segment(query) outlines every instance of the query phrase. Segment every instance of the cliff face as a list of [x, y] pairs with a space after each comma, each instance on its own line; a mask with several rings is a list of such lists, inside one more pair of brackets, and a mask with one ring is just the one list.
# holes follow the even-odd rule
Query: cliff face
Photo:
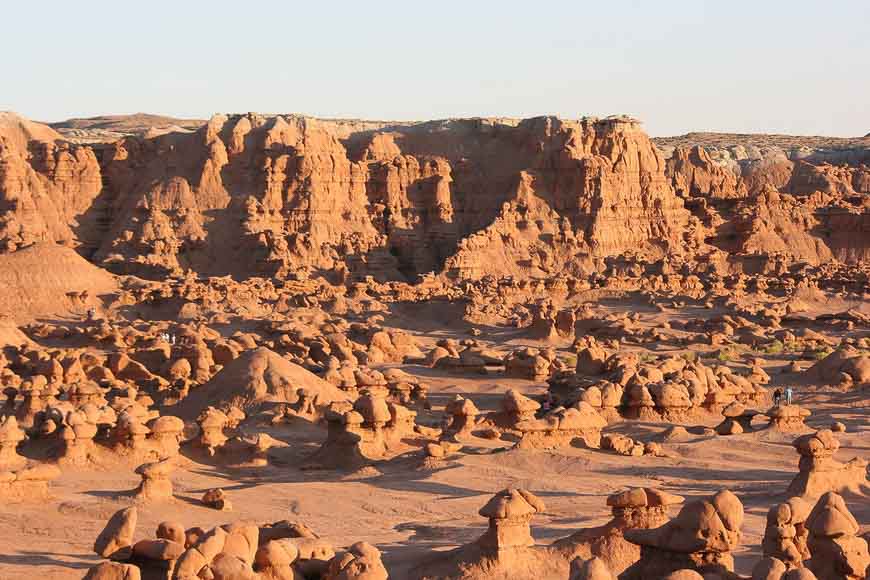
[[[764, 155], [729, 166], [700, 148], [677, 148], [667, 160], [634, 120], [623, 118], [571, 121], [546, 116], [522, 121], [474, 119], [405, 124], [319, 120], [294, 116], [265, 117], [252, 114], [215, 117], [196, 130], [125, 138], [110, 144], [71, 145], [49, 128], [6, 115], [0, 126], [0, 247], [6, 252], [43, 240], [71, 245], [90, 260], [113, 271], [156, 277], [191, 269], [205, 275], [286, 275], [300, 268], [339, 281], [370, 274], [382, 279], [411, 279], [430, 271], [471, 278], [488, 274], [525, 276], [596, 270], [607, 256], [627, 254], [646, 258], [707, 253], [714, 245], [733, 253], [783, 252], [802, 259], [864, 261], [868, 256], [866, 192], [870, 177], [866, 165], [845, 166]], [[770, 190], [788, 195], [771, 199]]]
[[[682, 253], [696, 246], [691, 237], [693, 219], [673, 190], [664, 174], [664, 159], [635, 122], [623, 120], [573, 123], [551, 119], [533, 119], [519, 124], [512, 132], [520, 150], [530, 152], [523, 166], [503, 176], [504, 184], [486, 198], [502, 202], [494, 221], [463, 240], [457, 253], [447, 260], [447, 270], [463, 277], [489, 273], [521, 275], [525, 273], [554, 274], [567, 270], [589, 269], [597, 258], [629, 252], [655, 257], [667, 253]], [[478, 186], [486, 192], [486, 181]], [[508, 196], [497, 196], [501, 189]]]
[[870, 258], [870, 187], [870, 149], [861, 148], [824, 151], [808, 151], [804, 148], [786, 152], [776, 146], [767, 148], [734, 146], [727, 149], [712, 148], [712, 154], [703, 147], [680, 145], [673, 149], [667, 161], [667, 173], [678, 195], [686, 199], [690, 206], [702, 208], [705, 224], [713, 229], [706, 241], [734, 255], [777, 253], [792, 259], [818, 264], [835, 259], [846, 262], [862, 262]]
[[88, 148], [72, 146], [59, 141], [60, 135], [47, 127], [27, 121], [9, 113], [0, 113], [0, 251], [9, 251], [41, 241], [54, 241], [69, 244], [76, 238], [72, 230], [102, 188], [99, 165], [93, 151]]
[[685, 197], [698, 196], [716, 198], [742, 198], [747, 196], [746, 184], [740, 177], [728, 168], [714, 163], [705, 149], [699, 145], [691, 148], [680, 147], [675, 150], [672, 157], [667, 161], [667, 172], [672, 179], [676, 191]]
[[217, 116], [194, 134], [173, 133], [148, 140], [128, 137], [103, 151], [105, 231], [91, 258], [115, 268], [175, 271], [187, 267], [205, 274], [226, 275], [271, 274], [289, 266], [335, 267], [340, 248], [346, 254], [365, 253], [375, 245], [377, 236], [366, 211], [365, 175], [360, 165], [350, 161], [340, 141], [316, 123], [303, 119]]
[[[463, 276], [529, 270], [541, 252], [579, 259], [641, 249], [656, 253], [682, 251], [689, 214], [665, 178], [663, 158], [633, 121], [566, 122], [553, 118], [532, 119], [515, 124], [480, 121], [455, 121], [346, 133], [341, 139], [328, 122], [299, 118], [216, 117], [196, 133], [123, 140], [103, 153], [109, 227], [92, 257], [95, 261], [132, 271], [189, 268], [211, 274], [281, 273], [303, 266], [318, 270], [393, 278], [448, 268]], [[458, 248], [461, 240], [479, 232], [476, 242], [491, 240], [470, 255]], [[488, 233], [502, 229], [515, 240], [505, 252], [503, 236]], [[480, 259], [488, 255], [500, 257], [496, 262]]]

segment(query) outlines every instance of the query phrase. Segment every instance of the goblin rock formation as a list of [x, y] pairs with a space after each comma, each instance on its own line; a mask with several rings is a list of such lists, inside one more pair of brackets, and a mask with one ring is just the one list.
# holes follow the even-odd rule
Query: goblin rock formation
[[787, 569], [801, 567], [803, 561], [807, 559], [810, 555], [807, 545], [808, 529], [805, 527], [812, 505], [798, 497], [792, 497], [786, 502], [772, 506], [768, 512], [766, 526], [762, 546], [764, 556], [774, 558], [783, 563]]
[[832, 458], [841, 445], [832, 431], [825, 429], [812, 434], [799, 437], [793, 441], [793, 445], [800, 455], [799, 472], [788, 488], [788, 493], [793, 496], [816, 498], [827, 492], [841, 492], [845, 490], [860, 491], [862, 486], [867, 487], [867, 462], [856, 457], [843, 465]]
[[674, 519], [658, 528], [650, 529], [629, 530], [625, 532], [626, 539], [641, 546], [640, 560], [634, 564], [622, 575], [626, 580], [662, 577], [677, 570], [690, 569], [711, 573], [726, 574], [734, 570], [734, 562], [730, 552], [737, 546], [741, 536], [740, 530], [744, 516], [742, 504], [734, 494], [726, 490], [718, 493], [708, 499], [694, 501], [687, 504]]
[[658, 528], [669, 520], [667, 509], [682, 502], [683, 498], [652, 488], [635, 488], [630, 490], [608, 496], [606, 504], [611, 507], [613, 519], [601, 527], [583, 529], [562, 540], [558, 541], [552, 546], [570, 560], [578, 557], [587, 560], [591, 558], [598, 559], [614, 574], [620, 574], [641, 557], [641, 548], [625, 539], [626, 530]]
[[812, 555], [807, 567], [821, 580], [857, 580], [865, 577], [870, 568], [870, 554], [867, 540], [858, 536], [858, 524], [844, 502], [842, 497], [831, 491], [821, 497], [807, 519], [806, 525], [809, 531], [808, 547]]
[[138, 515], [136, 508], [129, 508], [113, 514], [94, 544], [94, 551], [100, 556], [111, 560], [92, 567], [86, 574], [86, 578], [101, 579], [174, 578], [180, 580], [207, 578], [230, 580], [293, 580], [303, 578], [318, 578], [324, 580], [386, 580], [388, 575], [379, 550], [366, 542], [357, 542], [343, 552], [336, 553], [331, 545], [321, 540], [303, 524], [286, 522], [259, 526], [245, 523], [232, 523], [206, 530], [196, 527], [187, 529], [180, 523], [173, 521], [160, 522], [155, 537], [134, 541]]

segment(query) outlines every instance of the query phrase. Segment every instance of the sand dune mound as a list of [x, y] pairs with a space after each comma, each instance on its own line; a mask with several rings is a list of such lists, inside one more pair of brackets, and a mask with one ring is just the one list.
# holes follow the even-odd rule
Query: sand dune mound
[[5, 315], [17, 320], [47, 315], [74, 312], [84, 313], [89, 308], [99, 304], [99, 297], [117, 291], [118, 285], [114, 276], [88, 262], [72, 249], [49, 243], [34, 245], [11, 254], [0, 255], [0, 315]]
[[347, 398], [342, 391], [302, 367], [287, 360], [268, 348], [262, 347], [244, 353], [228, 364], [208, 382], [195, 390], [178, 406], [176, 414], [185, 418], [193, 418], [203, 409], [209, 406], [221, 408], [236, 406], [247, 412], [264, 403], [297, 403], [299, 389], [306, 389], [323, 404]]

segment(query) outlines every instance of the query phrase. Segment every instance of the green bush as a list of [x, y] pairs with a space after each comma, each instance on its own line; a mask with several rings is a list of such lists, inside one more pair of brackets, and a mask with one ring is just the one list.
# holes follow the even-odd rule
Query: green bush
[[723, 349], [716, 354], [715, 358], [721, 362], [729, 362], [735, 360], [735, 353], [732, 351]]
[[771, 343], [767, 345], [763, 348], [763, 352], [770, 355], [774, 355], [783, 353], [785, 349], [784, 343], [779, 340], [776, 340]]
[[814, 351], [812, 355], [815, 360], [822, 360], [833, 352], [833, 349], [829, 348], [822, 348]]

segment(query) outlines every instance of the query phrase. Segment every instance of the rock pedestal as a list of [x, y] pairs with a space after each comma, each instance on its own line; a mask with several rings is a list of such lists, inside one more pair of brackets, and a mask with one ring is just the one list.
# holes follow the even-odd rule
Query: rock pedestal
[[770, 420], [769, 426], [783, 432], [792, 433], [797, 433], [808, 430], [804, 420], [812, 413], [808, 410], [793, 404], [789, 405], [782, 403], [771, 408], [767, 413]]
[[704, 573], [728, 575], [733, 571], [734, 563], [730, 552], [737, 546], [741, 536], [740, 529], [744, 517], [742, 504], [733, 493], [724, 489], [708, 499], [698, 500], [686, 504], [676, 517], [661, 527], [649, 530], [627, 530], [624, 536], [631, 542], [641, 546], [641, 558], [621, 575], [622, 580], [645, 580], [651, 578], [661, 578], [679, 570], [689, 569]]
[[144, 464], [138, 467], [135, 472], [142, 477], [142, 482], [135, 492], [135, 499], [142, 501], [147, 501], [171, 499], [173, 496], [173, 489], [170, 475], [174, 470], [176, 465], [173, 458], [168, 458], [160, 461]]
[[480, 412], [471, 399], [466, 399], [458, 395], [446, 405], [445, 412], [450, 416], [450, 422], [444, 433], [456, 437], [465, 436], [469, 435], [475, 426], [477, 418]]
[[657, 528], [668, 522], [669, 518], [667, 511], [668, 507], [681, 503], [684, 498], [652, 488], [635, 488], [611, 495], [607, 499], [607, 505], [611, 507], [613, 518], [603, 526], [581, 529], [569, 536], [554, 543], [552, 547], [570, 560], [577, 558], [587, 560], [595, 555], [613, 574], [620, 574], [640, 558], [641, 548], [627, 540], [624, 535], [627, 530]]
[[9, 416], [4, 419], [0, 420], [0, 471], [17, 469], [26, 464], [26, 459], [17, 453], [17, 446], [26, 439], [26, 435], [24, 431], [18, 427], [18, 422], [14, 416]]
[[542, 501], [530, 492], [522, 489], [506, 489], [493, 497], [478, 513], [489, 519], [489, 530], [477, 541], [481, 548], [496, 551], [533, 545], [534, 541], [531, 535], [529, 522], [533, 514], [543, 511], [545, 507]]
[[538, 402], [523, 395], [514, 389], [510, 389], [505, 394], [501, 402], [501, 411], [490, 416], [494, 419], [494, 423], [499, 427], [505, 429], [516, 429], [516, 425], [522, 421], [535, 420], [535, 414], [541, 406]]
[[151, 423], [150, 430], [150, 437], [154, 444], [161, 459], [177, 456], [179, 451], [180, 442], [182, 438], [184, 429], [184, 422], [177, 417], [167, 415], [159, 417]]
[[199, 434], [195, 441], [195, 445], [205, 450], [209, 456], [214, 456], [221, 447], [226, 443], [228, 438], [224, 433], [224, 429], [230, 421], [225, 413], [213, 407], [208, 407], [201, 412], [197, 419], [197, 423], [199, 427]]
[[725, 418], [719, 425], [715, 427], [715, 431], [720, 435], [731, 435], [744, 433], [752, 431], [752, 421], [755, 416], [759, 414], [758, 412], [747, 408], [741, 403], [735, 401], [724, 408], [722, 412]]
[[861, 486], [867, 485], [867, 461], [855, 458], [845, 464], [835, 461], [832, 456], [841, 446], [832, 431], [826, 429], [796, 438], [793, 443], [801, 457], [799, 464], [799, 472], [788, 488], [789, 495], [804, 497], [815, 498], [830, 490], [838, 492], [846, 490], [860, 491]]

